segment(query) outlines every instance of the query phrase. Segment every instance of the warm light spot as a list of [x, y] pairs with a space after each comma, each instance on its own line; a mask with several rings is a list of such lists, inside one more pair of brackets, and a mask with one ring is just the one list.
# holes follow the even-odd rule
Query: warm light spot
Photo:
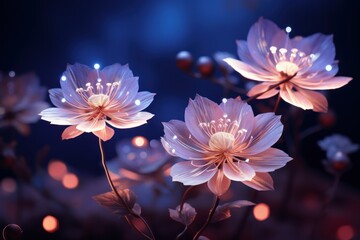
[[341, 240], [350, 240], [354, 237], [355, 233], [353, 227], [350, 225], [345, 225], [341, 226], [337, 229], [337, 233], [336, 234], [338, 239]]
[[49, 215], [45, 217], [42, 222], [42, 225], [45, 231], [52, 233], [56, 232], [58, 230], [59, 224], [58, 219], [53, 216]]
[[17, 187], [16, 182], [14, 179], [10, 178], [4, 178], [1, 183], [1, 188], [4, 192], [8, 193], [12, 193], [15, 192]]
[[164, 173], [165, 176], [170, 176], [171, 170], [170, 166], [169, 168], [165, 169], [163, 173]]
[[137, 136], [132, 139], [132, 144], [137, 147], [144, 147], [148, 145], [148, 141], [145, 137], [141, 136]]
[[289, 26], [288, 25], [285, 29], [286, 32], [289, 33], [292, 31], [292, 28]]
[[97, 63], [94, 64], [94, 69], [98, 70], [100, 67], [101, 66]]
[[53, 161], [51, 161], [48, 165], [48, 172], [50, 176], [54, 179], [59, 181], [62, 180], [62, 179], [67, 172], [67, 168], [65, 164], [61, 161], [57, 160]]
[[69, 173], [65, 175], [62, 180], [62, 183], [64, 187], [69, 189], [73, 189], [77, 187], [79, 183], [78, 177], [75, 174]]
[[256, 220], [260, 221], [264, 221], [265, 220], [269, 217], [270, 213], [270, 209], [268, 205], [264, 203], [260, 203], [256, 205], [253, 210], [253, 214]]
[[326, 65], [325, 68], [326, 71], [331, 71], [332, 70], [332, 66], [330, 65]]

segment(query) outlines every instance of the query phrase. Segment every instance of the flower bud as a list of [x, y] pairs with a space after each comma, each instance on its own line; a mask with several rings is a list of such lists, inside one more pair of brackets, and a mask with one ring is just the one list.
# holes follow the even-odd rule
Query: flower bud
[[202, 77], [210, 77], [213, 73], [214, 69], [214, 65], [213, 62], [210, 57], [205, 56], [203, 56], [199, 58], [197, 62], [198, 71], [199, 71]]
[[183, 71], [189, 71], [191, 68], [193, 61], [191, 53], [187, 51], [182, 51], [178, 53], [176, 57], [176, 63], [177, 67]]
[[16, 224], [8, 224], [3, 230], [3, 234], [4, 240], [20, 240], [23, 232], [21, 228]]
[[334, 156], [330, 159], [324, 160], [323, 163], [327, 171], [333, 174], [340, 174], [347, 170], [351, 167], [351, 163], [347, 155], [340, 151], [333, 155]]

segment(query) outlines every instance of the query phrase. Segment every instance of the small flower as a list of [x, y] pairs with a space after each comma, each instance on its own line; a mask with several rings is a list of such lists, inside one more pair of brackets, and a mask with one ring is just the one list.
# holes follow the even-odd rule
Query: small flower
[[39, 86], [39, 81], [36, 75], [31, 73], [26, 74], [14, 77], [7, 76], [0, 73], [0, 128], [12, 126], [23, 135], [26, 135], [30, 133], [29, 123], [34, 123], [39, 120], [39, 113], [50, 105], [44, 101], [46, 92], [46, 88]]
[[237, 41], [238, 53], [241, 61], [232, 58], [228, 58], [224, 60], [238, 72], [246, 78], [264, 82], [255, 86], [248, 92], [248, 96], [252, 96], [262, 99], [271, 97], [277, 94], [285, 101], [295, 106], [305, 109], [311, 109], [318, 112], [326, 112], [328, 107], [327, 99], [320, 93], [311, 90], [324, 90], [340, 88], [353, 79], [350, 77], [334, 77], [338, 71], [338, 63], [335, 59], [335, 47], [331, 35], [329, 36], [318, 33], [312, 35], [308, 37], [301, 37], [289, 38], [288, 34], [271, 21], [261, 18], [251, 28], [248, 34], [247, 41]]
[[172, 219], [183, 224], [183, 225], [188, 226], [194, 221], [197, 214], [196, 210], [189, 204], [185, 202], [182, 209], [180, 205], [175, 208], [177, 209], [169, 209], [169, 214]]
[[347, 169], [351, 164], [349, 159], [348, 154], [358, 151], [360, 145], [352, 143], [348, 137], [338, 134], [334, 134], [318, 142], [318, 144], [322, 150], [326, 151], [327, 159], [323, 162], [327, 170], [332, 173], [340, 173]]
[[280, 138], [283, 128], [279, 117], [271, 113], [260, 114], [255, 117], [250, 106], [239, 98], [235, 99], [226, 99], [219, 105], [206, 98], [197, 95], [194, 100], [190, 100], [185, 112], [185, 122], [174, 120], [167, 123], [163, 123], [165, 135], [161, 140], [165, 149], [171, 154], [189, 161], [179, 162], [172, 166], [171, 173], [173, 180], [181, 182], [185, 185], [198, 185], [206, 182], [210, 190], [215, 194], [219, 196], [225, 193], [230, 186], [231, 180], [241, 182], [257, 190], [269, 190], [274, 188], [271, 176], [267, 173], [284, 166], [291, 158], [281, 150], [271, 147]]
[[137, 127], [146, 123], [154, 115], [147, 112], [140, 112], [144, 109], [152, 102], [155, 94], [147, 92], [138, 92], [138, 77], [134, 77], [131, 71], [127, 65], [114, 64], [99, 71], [98, 66], [94, 69], [81, 64], [68, 65], [60, 81], [61, 89], [56, 88], [49, 91], [51, 100], [56, 107], [47, 109], [41, 112], [42, 119], [57, 125], [71, 125], [64, 130], [62, 137], [64, 139], [68, 139], [76, 137], [85, 132], [91, 132], [104, 141], [111, 139], [114, 134], [114, 130], [106, 125], [121, 129]]

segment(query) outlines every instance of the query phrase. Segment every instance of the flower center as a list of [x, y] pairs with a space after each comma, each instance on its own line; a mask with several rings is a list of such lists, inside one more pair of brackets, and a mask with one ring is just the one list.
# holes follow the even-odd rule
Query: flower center
[[92, 94], [88, 99], [89, 104], [95, 107], [102, 107], [108, 104], [109, 102], [109, 96], [104, 94]]
[[232, 149], [235, 141], [235, 139], [234, 135], [226, 132], [216, 132], [210, 137], [209, 144], [210, 148], [213, 150], [227, 151]]
[[283, 75], [292, 76], [299, 72], [306, 72], [312, 65], [314, 61], [318, 58], [319, 54], [311, 54], [307, 55], [303, 52], [298, 50], [297, 48], [293, 48], [290, 50], [283, 48], [278, 49], [277, 47], [273, 46], [269, 47], [270, 52], [267, 56], [268, 62], [274, 65], [277, 71]]

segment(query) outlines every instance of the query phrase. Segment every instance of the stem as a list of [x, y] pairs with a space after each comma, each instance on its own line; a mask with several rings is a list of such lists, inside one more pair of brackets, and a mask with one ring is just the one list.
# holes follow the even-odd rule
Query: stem
[[247, 102], [249, 102], [264, 94], [269, 91], [281, 85], [281, 84], [285, 83], [289, 81], [296, 76], [297, 73], [293, 74], [295, 75], [289, 76], [283, 80], [275, 84], [269, 86], [268, 89], [264, 91], [254, 95], [245, 100]]
[[125, 216], [125, 218], [129, 225], [131, 226], [138, 232], [146, 238], [150, 240], [154, 239], [150, 237], [142, 232], [131, 220], [128, 216]]
[[183, 234], [187, 231], [188, 227], [189, 226], [185, 226], [185, 227], [182, 232], [177, 235], [176, 240], [179, 240]]
[[326, 215], [326, 211], [334, 197], [335, 197], [335, 193], [338, 187], [340, 180], [341, 174], [337, 174], [334, 179], [333, 185], [331, 187], [328, 191], [327, 196], [313, 224], [310, 230], [310, 232], [309, 239], [313, 239], [316, 227], [319, 225], [321, 218], [325, 216]]
[[281, 100], [280, 94], [279, 93], [274, 107], [273, 113], [274, 112], [275, 115], [278, 108], [279, 104]]
[[207, 219], [203, 226], [200, 229], [196, 234], [193, 239], [193, 240], [197, 240], [200, 236], [201, 234], [206, 228], [209, 224], [214, 214], [216, 209], [219, 204], [220, 198], [217, 196], [215, 196], [213, 207], [211, 208]]
[[131, 215], [135, 217], [135, 218], [139, 218], [144, 224], [147, 228], [151, 235], [151, 237], [150, 237], [141, 231], [136, 227], [135, 227], [131, 221], [129, 222], [128, 218], [125, 216], [126, 219], [131, 226], [135, 228], [135, 230], [139, 231], [143, 236], [149, 239], [155, 239], [150, 227], [145, 220], [141, 216], [137, 214], [129, 207], [127, 203], [121, 196], [116, 189], [112, 181], [106, 164], [105, 157], [102, 144], [102, 141], [99, 137], [99, 146], [101, 155], [101, 159], [103, 167], [105, 171], [108, 182], [112, 190], [116, 195], [121, 202], [125, 207], [129, 213]]
[[183, 195], [181, 199], [180, 206], [180, 213], [182, 212], [184, 204], [188, 194], [194, 187], [195, 186], [191, 186], [187, 188]]

